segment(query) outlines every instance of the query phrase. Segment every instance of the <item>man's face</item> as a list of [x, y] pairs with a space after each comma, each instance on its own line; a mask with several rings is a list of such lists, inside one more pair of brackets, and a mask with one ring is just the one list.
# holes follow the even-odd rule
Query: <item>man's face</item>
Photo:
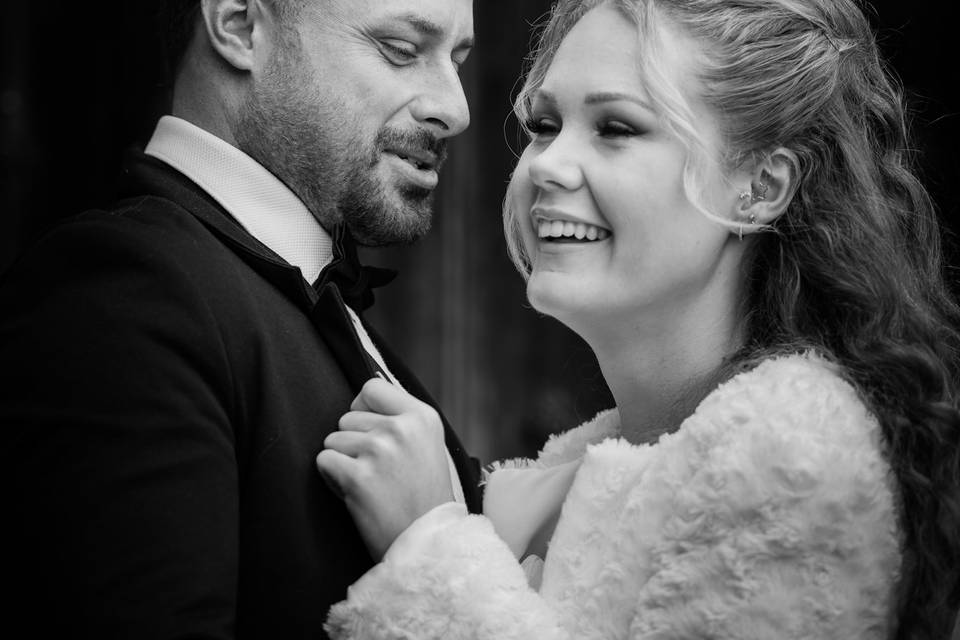
[[470, 115], [457, 71], [469, 53], [473, 34], [472, 0], [311, 0], [288, 31], [279, 27], [271, 55], [263, 68], [254, 72], [252, 93], [242, 107], [234, 133], [240, 148], [262, 163], [292, 189], [326, 228], [343, 221], [360, 243], [371, 245], [411, 242], [429, 230], [433, 192], [448, 139], [466, 129]]

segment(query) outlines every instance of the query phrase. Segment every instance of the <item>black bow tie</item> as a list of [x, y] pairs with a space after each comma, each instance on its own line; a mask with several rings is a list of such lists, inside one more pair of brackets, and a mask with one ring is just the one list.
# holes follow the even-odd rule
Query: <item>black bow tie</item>
[[335, 284], [346, 304], [359, 312], [369, 308], [374, 302], [373, 288], [384, 286], [396, 278], [397, 272], [393, 270], [361, 265], [354, 240], [343, 224], [339, 224], [334, 227], [332, 235], [333, 243], [333, 259], [322, 271], [313, 286], [318, 293], [329, 283]]

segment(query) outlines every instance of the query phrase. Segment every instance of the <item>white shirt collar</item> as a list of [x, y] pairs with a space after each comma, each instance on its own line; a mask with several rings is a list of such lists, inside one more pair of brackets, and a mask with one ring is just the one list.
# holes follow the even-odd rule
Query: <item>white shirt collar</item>
[[216, 136], [182, 119], [164, 115], [159, 121], [145, 152], [175, 168], [202, 188], [222, 206], [255, 238], [289, 263], [299, 267], [307, 282], [313, 282], [332, 257], [332, 239], [297, 196], [267, 169], [242, 151]]

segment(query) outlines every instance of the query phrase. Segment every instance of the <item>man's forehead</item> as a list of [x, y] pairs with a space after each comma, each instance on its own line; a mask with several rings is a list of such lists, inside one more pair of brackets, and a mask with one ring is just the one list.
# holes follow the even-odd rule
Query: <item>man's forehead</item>
[[451, 39], [457, 41], [455, 46], [473, 46], [473, 0], [334, 0], [335, 10], [345, 18], [387, 26], [394, 25], [409, 27], [419, 34], [436, 40]]
[[386, 18], [408, 25], [421, 35], [439, 40], [451, 37], [464, 41], [458, 45], [472, 46], [474, 41], [472, 25], [472, 20], [465, 23], [446, 24], [439, 22], [428, 14], [408, 12], [408, 13], [397, 14], [391, 13]]

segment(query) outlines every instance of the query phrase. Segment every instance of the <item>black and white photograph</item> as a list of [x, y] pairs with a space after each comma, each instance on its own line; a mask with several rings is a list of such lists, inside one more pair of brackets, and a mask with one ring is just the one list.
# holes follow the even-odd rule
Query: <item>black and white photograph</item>
[[169, 0], [76, 4], [56, 1], [6, 6], [0, 28], [0, 425], [7, 434], [10, 626], [21, 637], [162, 640], [960, 640], [960, 106], [950, 50], [956, 31], [948, 4], [880, 0]]

